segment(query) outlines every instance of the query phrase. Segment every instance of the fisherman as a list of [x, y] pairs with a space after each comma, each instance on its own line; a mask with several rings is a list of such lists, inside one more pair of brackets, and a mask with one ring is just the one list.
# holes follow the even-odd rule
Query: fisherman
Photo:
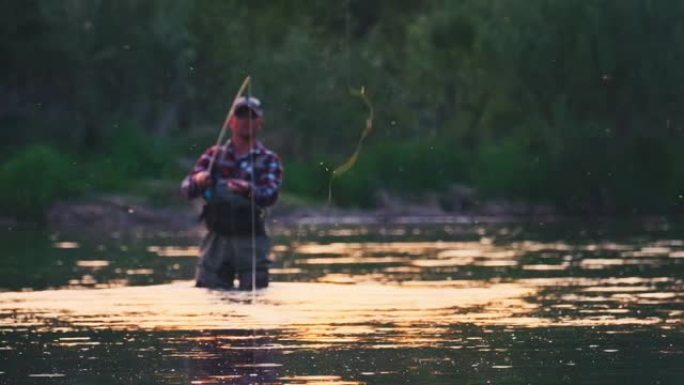
[[232, 289], [236, 274], [240, 290], [267, 287], [269, 282], [269, 261], [270, 241], [265, 230], [264, 209], [276, 202], [282, 182], [283, 169], [278, 155], [268, 149], [256, 138], [264, 126], [264, 112], [261, 103], [256, 97], [237, 97], [233, 107], [233, 115], [229, 116], [228, 125], [231, 130], [231, 139], [224, 145], [211, 147], [201, 155], [193, 169], [182, 181], [181, 192], [187, 199], [203, 197], [205, 201], [202, 217], [209, 231], [201, 243], [199, 261], [196, 272], [196, 286], [201, 287]]

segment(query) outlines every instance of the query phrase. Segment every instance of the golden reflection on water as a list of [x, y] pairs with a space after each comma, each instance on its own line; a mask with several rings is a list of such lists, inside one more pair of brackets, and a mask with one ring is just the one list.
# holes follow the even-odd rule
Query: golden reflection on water
[[[479, 242], [399, 242], [377, 243], [346, 243], [340, 242], [324, 244], [316, 243], [295, 243], [287, 247], [282, 245], [274, 252], [282, 254], [287, 252], [302, 256], [295, 263], [300, 264], [348, 264], [367, 263], [371, 264], [400, 263], [422, 267], [459, 266], [471, 265], [478, 266], [516, 266], [521, 255], [537, 252], [555, 252], [547, 257], [557, 258], [561, 256], [560, 252], [573, 252], [590, 251], [599, 255], [603, 252], [613, 253], [618, 252], [616, 256], [608, 258], [585, 258], [580, 263], [581, 267], [589, 269], [600, 269], [618, 265], [633, 265], [658, 263], [655, 258], [667, 257], [680, 258], [684, 255], [682, 251], [674, 251], [664, 246], [645, 246], [635, 250], [633, 246], [610, 243], [573, 246], [561, 242], [547, 243], [526, 241], [505, 245], [497, 245], [486, 238]], [[548, 269], [562, 270], [569, 265], [565, 263]], [[536, 268], [526, 264], [526, 270], [544, 270], [543, 266]], [[566, 254], [563, 259], [572, 258], [572, 255]], [[551, 264], [539, 264], [547, 267]]]
[[337, 257], [333, 258], [308, 258], [295, 261], [296, 264], [301, 265], [336, 265], [340, 264], [344, 265], [373, 264], [384, 264], [407, 263], [411, 261], [409, 258], [393, 257]]
[[523, 270], [534, 271], [560, 271], [568, 269], [570, 266], [569, 262], [556, 265], [548, 264], [539, 264], [525, 265], [521, 266]]
[[106, 260], [78, 260], [80, 261], [76, 261], [76, 266], [84, 268], [95, 269], [100, 269], [106, 267], [110, 265], [110, 262]]
[[343, 380], [341, 376], [333, 375], [309, 375], [305, 376], [286, 376], [278, 378], [286, 383], [284, 384], [303, 385], [364, 385], [366, 382], [351, 381], [347, 381]]
[[[373, 283], [363, 283], [347, 285], [316, 283], [275, 283], [271, 288], [257, 293], [257, 304], [250, 304], [251, 293], [214, 291], [197, 289], [188, 281], [174, 284], [93, 290], [50, 290], [24, 293], [18, 292], [0, 293], [0, 306], [3, 310], [0, 326], [13, 328], [43, 325], [48, 329], [55, 320], [75, 327], [122, 329], [202, 330], [207, 329], [292, 329], [306, 340], [310, 334], [318, 341], [321, 331], [334, 331], [320, 326], [374, 324], [421, 324], [428, 320], [430, 324], [447, 324], [455, 322], [494, 322], [498, 319], [511, 317], [533, 305], [525, 304], [521, 298], [533, 294], [533, 289], [513, 284], [497, 284], [480, 287], [458, 287], [446, 285], [389, 285]], [[368, 331], [365, 327], [360, 329], [351, 327], [346, 332]], [[475, 312], [464, 310], [475, 307], [481, 308]]]
[[[663, 266], [669, 258], [684, 258], [684, 251], [677, 249], [682, 247], [683, 242], [676, 240], [657, 240], [644, 245], [624, 244], [609, 242], [574, 245], [563, 242], [522, 241], [503, 244], [498, 244], [491, 238], [483, 236], [479, 241], [447, 242], [370, 242], [366, 243], [354, 242], [336, 242], [330, 243], [296, 242], [289, 245], [281, 245], [275, 249], [273, 257], [277, 260], [286, 255], [298, 256], [292, 263], [299, 266], [312, 265], [328, 266], [343, 265], [393, 265], [384, 269], [385, 272], [408, 273], [418, 272], [422, 269], [439, 269], [443, 272], [452, 271], [460, 267], [505, 268], [519, 268], [525, 271], [535, 271], [542, 272], [563, 271], [575, 268], [586, 270], [604, 270], [620, 268], [627, 266]], [[520, 259], [534, 254], [534, 259], [523, 264]]]
[[144, 269], [127, 269], [126, 271], [126, 275], [150, 275], [154, 274], [154, 270], [152, 269], [142, 268]]
[[76, 242], [72, 242], [65, 241], [61, 242], [55, 242], [53, 245], [54, 248], [61, 249], [76, 249], [80, 247], [80, 244]]
[[[489, 241], [484, 242], [400, 242], [378, 243], [331, 243], [327, 244], [309, 243], [292, 244], [291, 250], [281, 248], [278, 252], [283, 253], [287, 250], [302, 257], [293, 262], [299, 265], [347, 265], [370, 264], [401, 264], [423, 268], [466, 266], [499, 267], [508, 267], [518, 265], [517, 258], [521, 252], [494, 245]], [[308, 255], [317, 255], [309, 258]]]
[[[658, 291], [657, 284], [670, 283], [667, 278], [641, 278], [635, 277], [604, 279], [582, 278], [554, 278], [522, 279], [511, 283], [473, 280], [449, 281], [413, 281], [402, 283], [381, 283], [357, 280], [354, 276], [330, 274], [324, 281], [333, 283], [275, 283], [268, 289], [257, 292], [256, 303], [251, 303], [251, 293], [216, 291], [195, 288], [187, 281], [161, 285], [101, 289], [57, 290], [0, 293], [0, 328], [16, 329], [26, 327], [53, 332], [55, 322], [73, 328], [85, 327], [97, 329], [132, 330], [190, 330], [231, 329], [244, 330], [267, 329], [289, 330], [298, 347], [324, 346], [365, 341], [376, 347], [429, 346], [437, 342], [450, 342], [425, 336], [438, 335], [440, 327], [457, 324], [500, 325], [517, 327], [682, 324], [682, 315], [676, 308], [684, 303], [683, 295], [677, 291]], [[663, 313], [638, 317], [633, 308], [645, 303], [666, 306]], [[576, 315], [544, 316], [544, 300], [550, 300], [549, 309], [579, 309]], [[373, 337], [381, 334], [383, 340], [373, 343]], [[378, 325], [392, 325], [388, 332]], [[62, 341], [68, 344], [87, 343], [76, 341]], [[278, 350], [294, 346], [272, 346]], [[547, 288], [567, 290], [545, 292]]]
[[[164, 331], [282, 331], [276, 340], [262, 340], [256, 335], [191, 336], [183, 339], [216, 344], [217, 352], [174, 352], [166, 356], [208, 360], [219, 358], [220, 353], [265, 350], [283, 353], [299, 350], [317, 350], [361, 345], [366, 349], [430, 348], [440, 346], [454, 350], [473, 348], [484, 353], [493, 349], [482, 338], [452, 333], [454, 325], [502, 326], [508, 329], [547, 327], [644, 326], [662, 328], [680, 328], [684, 323], [682, 279], [667, 277], [637, 277], [638, 269], [651, 268], [684, 256], [683, 243], [677, 240], [663, 240], [637, 245], [608, 242], [584, 245], [553, 242], [526, 241], [503, 244], [483, 235], [479, 241], [439, 242], [297, 242], [273, 247], [274, 259], [289, 259], [283, 267], [270, 269], [276, 281], [269, 288], [255, 293], [218, 291], [194, 288], [189, 280], [149, 286], [128, 286], [129, 280], [155, 275], [153, 268], [136, 266], [116, 267], [119, 278], [100, 282], [97, 274], [111, 266], [107, 260], [76, 260], [75, 265], [78, 274], [65, 289], [28, 292], [0, 292], [0, 330], [48, 332], [53, 333], [88, 329]], [[340, 385], [361, 383], [333, 375], [279, 377], [283, 383]], [[196, 246], [148, 246], [145, 251], [161, 257], [195, 257], [199, 252]], [[95, 348], [100, 342], [77, 338], [59, 338], [54, 345], [72, 349]], [[196, 384], [216, 384], [243, 377], [211, 375], [191, 381]], [[314, 269], [321, 270], [307, 282], [278, 282], [284, 277], [308, 273]], [[364, 235], [365, 229], [337, 229], [325, 235], [340, 237]], [[268, 361], [243, 365], [243, 369], [276, 368], [279, 364]], [[473, 268], [487, 273], [480, 276], [450, 275]], [[507, 362], [497, 362], [489, 367], [499, 371], [512, 368]], [[435, 278], [424, 273], [449, 272], [450, 276]], [[81, 246], [62, 243], [53, 247], [66, 248]], [[615, 273], [614, 269], [627, 276], [604, 276]], [[504, 272], [480, 280], [493, 271]], [[381, 374], [369, 372], [365, 376]]]
[[301, 254], [346, 254], [361, 250], [365, 253], [387, 253], [400, 251], [404, 253], [417, 254], [421, 254], [430, 251], [444, 249], [453, 249], [474, 248], [481, 244], [477, 242], [389, 242], [385, 243], [369, 242], [362, 243], [354, 242], [344, 242], [323, 244], [319, 243], [295, 243], [291, 245], [294, 253]]
[[147, 251], [155, 254], [161, 257], [193, 257], [199, 255], [199, 247], [195, 246], [148, 246]]

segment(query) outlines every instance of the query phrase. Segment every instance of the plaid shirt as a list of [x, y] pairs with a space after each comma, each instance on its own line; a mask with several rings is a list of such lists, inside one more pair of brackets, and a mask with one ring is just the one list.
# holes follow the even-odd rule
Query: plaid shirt
[[[277, 199], [282, 181], [283, 169], [278, 156], [258, 142], [250, 152], [240, 157], [235, 156], [235, 146], [231, 143], [224, 147], [220, 147], [213, 167], [212, 176], [216, 179], [227, 179], [232, 178], [245, 180], [252, 183], [252, 173], [254, 169], [254, 183], [251, 187], [251, 192], [254, 196], [255, 203], [261, 207], [273, 205]], [[202, 191], [193, 179], [194, 175], [202, 171], [207, 171], [213, 155], [216, 151], [216, 146], [211, 146], [198, 160], [191, 172], [184, 179], [181, 185], [181, 193], [188, 199], [200, 197]]]

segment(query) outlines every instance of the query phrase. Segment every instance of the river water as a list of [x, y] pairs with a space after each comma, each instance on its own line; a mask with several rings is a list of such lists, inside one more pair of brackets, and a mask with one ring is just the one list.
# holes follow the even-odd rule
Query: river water
[[684, 384], [684, 245], [682, 226], [660, 221], [629, 223], [619, 221], [493, 224], [451, 221], [404, 220], [390, 225], [375, 222], [273, 224], [272, 287], [254, 292], [221, 291], [193, 288], [197, 235], [166, 233], [115, 234], [99, 239], [33, 231], [4, 230], [0, 236], [0, 384], [292, 384], [325, 385], [380, 384], [604, 384], [609, 383]]

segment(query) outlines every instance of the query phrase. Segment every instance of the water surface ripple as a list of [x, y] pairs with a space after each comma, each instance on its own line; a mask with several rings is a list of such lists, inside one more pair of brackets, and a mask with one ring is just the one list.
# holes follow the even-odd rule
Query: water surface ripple
[[5, 248], [0, 270], [0, 383], [25, 384], [43, 383], [298, 384], [608, 383], [680, 383], [684, 378], [684, 245], [675, 227], [613, 224], [493, 225], [422, 223], [395, 225], [315, 224], [274, 227], [273, 286], [253, 293], [195, 288], [191, 279], [197, 254], [196, 238], [179, 234], [152, 234], [96, 240], [11, 230], [2, 234]]

